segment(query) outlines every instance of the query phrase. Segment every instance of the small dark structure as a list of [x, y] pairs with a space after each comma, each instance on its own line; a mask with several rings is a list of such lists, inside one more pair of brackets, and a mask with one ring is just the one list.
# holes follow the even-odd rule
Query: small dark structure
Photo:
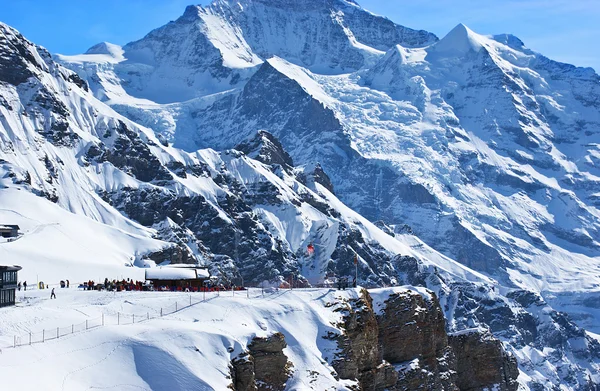
[[22, 269], [20, 266], [0, 266], [0, 307], [10, 306], [15, 304], [16, 291], [17, 287], [17, 280], [18, 282], [17, 272]]
[[199, 291], [203, 286], [204, 282], [210, 278], [210, 274], [207, 268], [194, 265], [182, 265], [174, 265], [152, 268], [145, 270], [145, 280], [152, 282], [155, 290], [176, 290], [181, 291], [187, 289], [191, 291]]
[[10, 238], [14, 238], [18, 237], [19, 232], [20, 228], [18, 225], [8, 225], [0, 224], [0, 237]]

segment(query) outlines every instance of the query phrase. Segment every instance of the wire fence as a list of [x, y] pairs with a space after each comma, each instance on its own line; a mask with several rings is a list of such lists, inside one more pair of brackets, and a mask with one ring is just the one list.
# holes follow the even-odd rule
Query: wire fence
[[[68, 326], [45, 329], [41, 331], [18, 335], [14, 335], [12, 344], [3, 343], [5, 348], [15, 348], [28, 345], [37, 344], [66, 337], [70, 335], [105, 326], [113, 326], [130, 325], [146, 321], [163, 317], [183, 310], [207, 301], [211, 296], [216, 297], [222, 296], [250, 298], [250, 293], [248, 289], [240, 290], [205, 292], [193, 294], [201, 297], [195, 298], [191, 294], [187, 300], [180, 299], [169, 305], [143, 313], [139, 313], [135, 314], [131, 313], [119, 312], [109, 314], [105, 313], [95, 318], [91, 318], [77, 324], [72, 324]], [[261, 291], [261, 295], [264, 295], [264, 291]]]

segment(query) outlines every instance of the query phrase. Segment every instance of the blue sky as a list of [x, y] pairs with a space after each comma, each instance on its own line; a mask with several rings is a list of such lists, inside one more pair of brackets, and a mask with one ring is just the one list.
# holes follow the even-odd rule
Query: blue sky
[[[522, 39], [528, 47], [556, 60], [572, 63], [579, 66], [591, 66], [600, 72], [600, 1], [596, 0], [374, 0], [356, 0], [365, 8], [388, 17], [398, 23], [411, 27], [431, 31], [441, 37], [461, 22], [480, 34], [512, 33]], [[31, 40], [46, 47], [53, 53], [74, 54], [83, 52], [96, 43], [103, 41], [123, 44], [142, 37], [151, 30], [177, 18], [192, 0], [1, 0], [0, 20], [18, 29]]]

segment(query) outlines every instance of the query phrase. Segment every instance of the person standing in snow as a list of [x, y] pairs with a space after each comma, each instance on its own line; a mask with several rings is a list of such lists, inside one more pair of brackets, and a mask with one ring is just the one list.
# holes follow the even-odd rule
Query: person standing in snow
[[17, 288], [18, 286], [18, 291], [22, 290], [21, 289], [21, 285], [22, 286], [21, 282], [18, 282]]
[[55, 290], [55, 288], [52, 288], [51, 295], [50, 299], [51, 298], [52, 299], [56, 299]]
[[23, 284], [24, 290], [25, 292], [27, 287], [27, 283], [25, 280]]

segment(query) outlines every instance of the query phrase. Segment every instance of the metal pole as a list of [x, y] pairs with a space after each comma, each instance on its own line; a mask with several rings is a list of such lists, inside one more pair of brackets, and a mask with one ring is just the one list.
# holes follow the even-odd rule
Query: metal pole
[[161, 307], [160, 311], [160, 315], [162, 318], [163, 314], [163, 310]]
[[177, 312], [177, 301], [175, 304], [175, 312]]
[[147, 320], [151, 319], [149, 317], [149, 311], [147, 314]]
[[29, 345], [31, 345], [32, 337], [31, 332], [29, 332]]
[[45, 342], [45, 330], [42, 331], [42, 338], [43, 336], [42, 341], [43, 342]]
[[191, 295], [189, 296], [190, 306], [192, 305], [192, 296]]
[[60, 336], [59, 333], [59, 329], [57, 326], [57, 340]]
[[102, 326], [104, 326], [104, 314], [102, 314]]
[[135, 323], [135, 316], [136, 315], [132, 314], [132, 323]]
[[206, 290], [204, 287], [203, 292], [203, 301], [207, 300], [205, 298], [206, 294]]
[[74, 324], [72, 324], [72, 335], [74, 332]]
[[86, 320], [86, 330], [88, 330], [88, 320]]

